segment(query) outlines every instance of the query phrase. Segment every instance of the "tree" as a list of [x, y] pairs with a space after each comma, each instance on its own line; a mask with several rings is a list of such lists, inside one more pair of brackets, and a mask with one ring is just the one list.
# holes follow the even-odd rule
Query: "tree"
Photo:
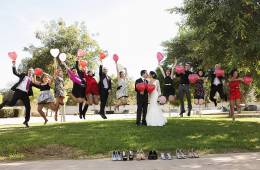
[[242, 72], [251, 74], [255, 77], [255, 87], [260, 87], [260, 81], [256, 79], [256, 77], [260, 75], [260, 4], [258, 0], [184, 0], [184, 6], [179, 8], [173, 8], [169, 10], [172, 13], [176, 12], [185, 16], [185, 21], [181, 27], [179, 35], [163, 44], [165, 48], [167, 56], [166, 63], [171, 61], [173, 55], [184, 60], [191, 60], [195, 63], [194, 66], [198, 66], [197, 63], [202, 67], [207, 69], [215, 64], [220, 62], [228, 72], [232, 68], [237, 67]]
[[91, 38], [88, 33], [86, 27], [84, 23], [77, 23], [70, 25], [66, 25], [62, 19], [57, 21], [52, 21], [44, 25], [44, 29], [35, 33], [36, 39], [40, 40], [41, 46], [37, 47], [34, 45], [30, 45], [29, 47], [25, 47], [23, 50], [29, 52], [32, 56], [32, 58], [24, 58], [20, 67], [20, 68], [24, 70], [30, 67], [37, 67], [41, 68], [48, 73], [53, 72], [53, 58], [50, 54], [50, 49], [54, 48], [58, 48], [62, 52], [67, 53], [67, 58], [66, 62], [70, 65], [73, 65], [75, 62], [75, 56], [78, 49], [84, 49], [88, 51], [87, 55], [83, 58], [90, 62], [88, 67], [93, 68], [97, 65], [95, 64], [97, 54], [101, 50], [96, 41]]

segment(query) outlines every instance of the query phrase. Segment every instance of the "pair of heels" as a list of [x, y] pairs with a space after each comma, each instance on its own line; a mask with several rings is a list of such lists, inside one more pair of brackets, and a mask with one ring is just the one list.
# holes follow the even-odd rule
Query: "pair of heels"
[[136, 160], [145, 160], [145, 155], [142, 149], [140, 150], [138, 150], [136, 154]]
[[132, 151], [128, 151], [128, 153], [124, 151], [120, 152], [121, 151], [113, 151], [112, 156], [112, 160], [115, 161], [120, 161], [124, 160], [122, 161], [133, 160], [134, 158], [134, 152]]
[[148, 160], [157, 160], [158, 158], [157, 152], [155, 150], [151, 150], [153, 151], [150, 151], [148, 156]]
[[179, 159], [186, 159], [187, 157], [186, 153], [185, 155], [184, 152], [183, 153], [181, 149], [177, 149], [176, 152], [176, 158]]
[[190, 152], [189, 150], [188, 157], [189, 158], [199, 158], [199, 154], [198, 153], [194, 151], [194, 150], [193, 148]]
[[172, 157], [170, 153], [161, 153], [161, 160], [172, 160]]

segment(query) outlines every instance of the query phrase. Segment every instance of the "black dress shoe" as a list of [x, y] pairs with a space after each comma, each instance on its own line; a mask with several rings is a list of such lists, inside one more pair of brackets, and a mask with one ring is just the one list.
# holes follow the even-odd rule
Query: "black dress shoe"
[[181, 111], [179, 115], [181, 116], [179, 117], [183, 117], [183, 115], [185, 112], [186, 111]]
[[155, 151], [153, 151], [152, 154], [152, 158], [153, 160], [157, 160], [158, 158], [157, 152]]
[[136, 123], [136, 126], [141, 126], [143, 124], [139, 123]]
[[142, 122], [143, 127], [144, 126], [147, 126], [147, 123], [146, 122]]
[[188, 114], [186, 115], [190, 116], [191, 115], [191, 111], [188, 111]]
[[153, 160], [153, 151], [150, 151], [148, 155], [148, 160]]
[[24, 121], [23, 123], [28, 129], [29, 127], [28, 122], [26, 121]]
[[106, 118], [105, 114], [100, 113], [100, 115], [103, 119], [107, 119], [107, 116]]

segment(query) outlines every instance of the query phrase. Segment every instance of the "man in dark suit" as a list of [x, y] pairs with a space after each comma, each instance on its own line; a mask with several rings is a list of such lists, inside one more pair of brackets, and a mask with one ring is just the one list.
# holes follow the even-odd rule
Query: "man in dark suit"
[[222, 100], [223, 100], [227, 101], [227, 97], [225, 93], [224, 94], [224, 90], [223, 83], [224, 77], [217, 77], [215, 73], [215, 70], [220, 69], [221, 69], [221, 65], [220, 64], [216, 64], [215, 67], [215, 69], [210, 71], [211, 84], [210, 95], [210, 99], [213, 103], [214, 101], [215, 106], [217, 106], [217, 100], [213, 97], [215, 97], [216, 92], [218, 92]]
[[108, 70], [105, 68], [103, 68], [103, 65], [101, 60], [101, 64], [99, 70], [99, 80], [100, 78], [99, 85], [101, 102], [100, 107], [100, 111], [99, 113], [103, 119], [107, 119], [107, 117], [105, 115], [105, 108], [107, 101], [109, 93], [111, 93], [112, 86], [111, 79], [107, 74]]
[[15, 66], [15, 61], [13, 61], [13, 65], [12, 70], [13, 70], [13, 74], [19, 77], [19, 81], [10, 89], [14, 91], [14, 93], [12, 98], [9, 102], [5, 101], [4, 100], [2, 104], [0, 104], [0, 109], [1, 109], [6, 105], [10, 106], [14, 106], [19, 99], [22, 100], [23, 103], [25, 107], [25, 120], [23, 124], [27, 127], [29, 127], [28, 123], [30, 119], [30, 113], [31, 109], [29, 96], [31, 96], [33, 95], [32, 86], [33, 85], [32, 81], [33, 69], [29, 69], [27, 74], [23, 73], [18, 73]]
[[[136, 125], [139, 126], [143, 125], [145, 126], [147, 125], [146, 121], [146, 117], [148, 104], [148, 93], [146, 89], [144, 92], [139, 92], [136, 87], [137, 84], [140, 83], [148, 83], [148, 81], [146, 80], [148, 76], [147, 70], [142, 70], [141, 73], [141, 78], [137, 79], [135, 83], [135, 90], [137, 93], [137, 112]], [[141, 120], [141, 116], [142, 118], [142, 123]]]

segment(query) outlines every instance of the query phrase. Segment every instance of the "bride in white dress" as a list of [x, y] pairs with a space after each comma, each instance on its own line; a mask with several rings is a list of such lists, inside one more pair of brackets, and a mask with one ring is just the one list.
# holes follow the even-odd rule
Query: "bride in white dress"
[[160, 83], [159, 82], [156, 78], [157, 76], [155, 72], [151, 71], [149, 75], [150, 77], [150, 81], [149, 83], [154, 85], [155, 87], [155, 88], [151, 94], [149, 95], [150, 101], [150, 103], [148, 107], [148, 111], [146, 116], [147, 126], [164, 126], [167, 122], [166, 118], [163, 115], [162, 109], [161, 108], [157, 101], [159, 96], [161, 95]]

